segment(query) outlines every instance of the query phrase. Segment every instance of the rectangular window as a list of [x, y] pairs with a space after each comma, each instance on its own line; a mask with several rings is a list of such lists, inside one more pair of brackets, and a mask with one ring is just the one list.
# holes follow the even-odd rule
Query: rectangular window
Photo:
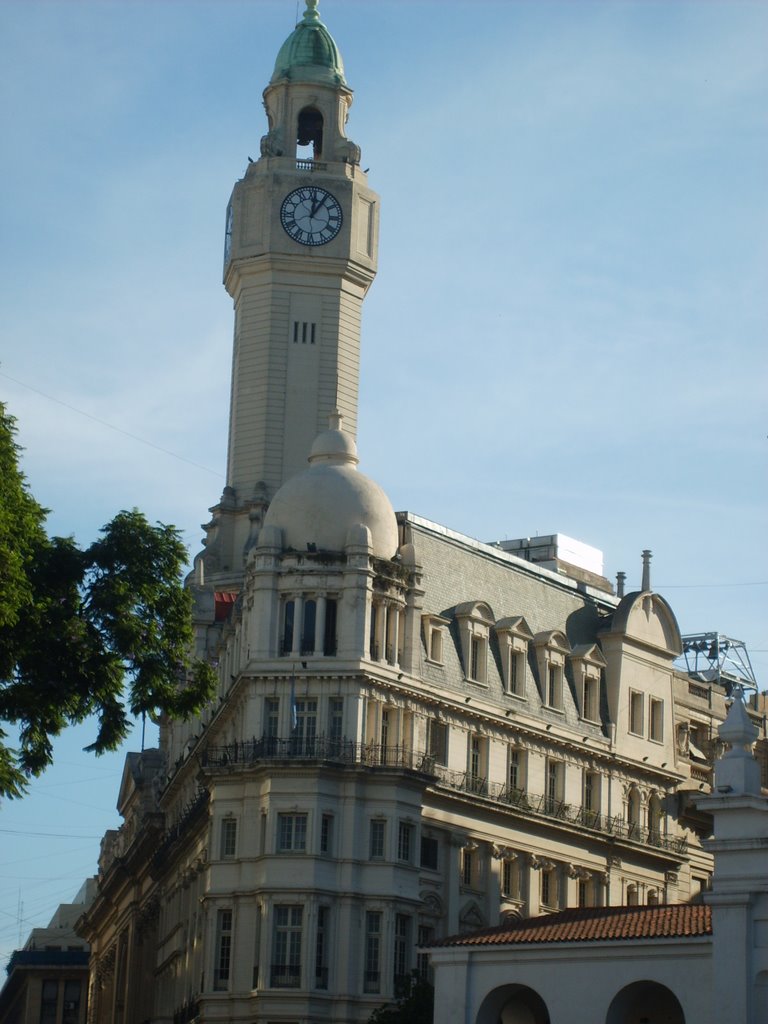
[[264, 703], [264, 713], [263, 732], [268, 752], [274, 753], [276, 750], [279, 726], [279, 698], [265, 698]]
[[475, 873], [475, 850], [468, 848], [464, 848], [461, 852], [461, 884], [470, 887], [473, 885]]
[[521, 871], [518, 857], [506, 859], [502, 862], [501, 885], [502, 894], [509, 899], [519, 900], [522, 898], [521, 893]]
[[233, 817], [222, 818], [221, 826], [220, 855], [222, 859], [230, 859], [236, 857], [237, 819]]
[[398, 860], [407, 863], [411, 863], [412, 859], [413, 833], [414, 831], [413, 825], [405, 822], [399, 822], [398, 831]]
[[[419, 977], [431, 983], [433, 973], [431, 969], [429, 952], [417, 952], [417, 973]], [[435, 931], [434, 927], [427, 925], [419, 925], [418, 932], [418, 947], [429, 946], [434, 941], [435, 935]]]
[[228, 909], [221, 909], [217, 911], [214, 973], [214, 991], [225, 991], [229, 985], [231, 964], [232, 944], [232, 911]]
[[292, 652], [293, 646], [294, 621], [295, 613], [295, 603], [294, 599], [287, 599], [283, 606], [283, 622], [281, 646], [280, 654], [284, 655], [288, 655]]
[[409, 970], [410, 937], [411, 919], [407, 915], [397, 914], [395, 918], [395, 922], [393, 978], [396, 991], [401, 984], [406, 980]]
[[508, 789], [510, 794], [521, 793], [525, 789], [524, 766], [524, 753], [518, 748], [514, 747], [510, 747], [508, 751], [508, 775], [507, 779]]
[[548, 665], [547, 703], [549, 707], [557, 709], [562, 709], [563, 705], [563, 688], [562, 681], [563, 675], [561, 666], [550, 662]]
[[274, 906], [274, 923], [273, 948], [271, 966], [271, 986], [275, 988], [300, 988], [301, 978], [302, 906]]
[[446, 724], [430, 718], [427, 723], [427, 747], [429, 756], [433, 759], [436, 764], [447, 765], [447, 752], [448, 728]]
[[321, 820], [320, 851], [323, 855], [331, 853], [333, 830], [333, 816], [328, 814], [323, 814]]
[[525, 696], [525, 653], [510, 648], [509, 657], [509, 692], [517, 696]]
[[278, 814], [278, 852], [306, 852], [307, 814]]
[[442, 651], [443, 641], [442, 630], [438, 627], [432, 627], [429, 634], [429, 660], [438, 663], [442, 663]]
[[315, 957], [315, 988], [327, 991], [328, 985], [328, 930], [329, 908], [321, 905], [318, 909]]
[[306, 756], [313, 756], [316, 748], [317, 720], [317, 700], [302, 699], [295, 701], [295, 726], [292, 737], [292, 746], [295, 755]]
[[583, 716], [586, 720], [593, 721], [599, 721], [599, 678], [594, 676], [587, 675], [584, 679], [583, 688]]
[[324, 635], [323, 642], [323, 652], [325, 656], [335, 656], [337, 652], [337, 600], [334, 598], [326, 598]]
[[375, 819], [370, 821], [369, 848], [369, 855], [370, 859], [383, 859], [385, 854], [385, 828], [386, 824], [385, 820]]
[[600, 808], [600, 777], [597, 773], [585, 769], [583, 777], [583, 806], [587, 816], [586, 824], [593, 824], [596, 818]]
[[66, 980], [64, 984], [63, 1009], [62, 1024], [79, 1024], [81, 995], [82, 986], [80, 981], [76, 980]]
[[317, 602], [313, 599], [305, 599], [303, 607], [303, 612], [302, 629], [300, 643], [301, 655], [311, 654], [315, 652], [315, 630], [317, 614]]
[[57, 1024], [58, 982], [55, 980], [44, 980], [42, 986], [42, 991], [40, 1017], [40, 1024]]
[[638, 735], [643, 735], [644, 731], [643, 712], [644, 697], [641, 692], [630, 690], [629, 697], [629, 732]]
[[561, 807], [564, 795], [564, 766], [562, 762], [547, 758], [546, 767], [546, 796], [545, 807], [548, 814], [557, 814]]
[[663, 742], [664, 736], [663, 724], [664, 714], [664, 703], [662, 699], [650, 698], [649, 719], [649, 738], [654, 741], [659, 742]]
[[380, 989], [381, 928], [382, 922], [382, 913], [378, 911], [367, 911], [366, 915], [365, 954], [364, 980], [363, 991], [367, 993], [378, 993]]
[[469, 678], [474, 681], [484, 683], [486, 680], [486, 657], [487, 643], [485, 638], [474, 634], [470, 635], [470, 667]]
[[468, 781], [470, 791], [483, 795], [487, 790], [486, 761], [486, 744], [484, 738], [476, 734], [471, 734], [469, 741], [469, 777]]
[[555, 868], [543, 868], [541, 872], [541, 904], [545, 907], [554, 908], [558, 907], [557, 876]]
[[343, 734], [343, 699], [339, 698], [331, 698], [329, 705], [329, 728], [328, 733], [331, 750], [330, 750], [331, 755], [336, 754], [340, 751]]
[[426, 836], [422, 836], [421, 842], [420, 861], [420, 867], [431, 870], [438, 870], [438, 854], [439, 844], [436, 838]]

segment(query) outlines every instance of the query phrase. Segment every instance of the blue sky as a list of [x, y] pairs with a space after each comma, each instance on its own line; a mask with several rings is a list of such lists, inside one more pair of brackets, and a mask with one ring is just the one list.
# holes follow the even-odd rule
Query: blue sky
[[[495, 2], [321, 0], [321, 14], [340, 46], [355, 99], [348, 128], [382, 200], [379, 276], [364, 304], [360, 431], [361, 469], [382, 484], [394, 504], [486, 541], [562, 531], [604, 551], [606, 576], [625, 570], [630, 587], [639, 583], [641, 549], [654, 550], [652, 582], [672, 603], [684, 632], [718, 630], [746, 641], [762, 688], [768, 687], [765, 514], [768, 167], [768, 4], [742, 2]], [[232, 306], [220, 283], [225, 207], [265, 128], [260, 96], [280, 45], [294, 25], [296, 0], [6, 1], [0, 7], [0, 69], [4, 188], [0, 194], [0, 396], [18, 419], [26, 473], [37, 498], [52, 509], [50, 528], [89, 541], [118, 508], [138, 506], [153, 518], [179, 525], [193, 553], [224, 480]], [[124, 754], [97, 760], [80, 752], [91, 736], [86, 726], [57, 745], [57, 766], [33, 786], [30, 798], [0, 807], [0, 950], [3, 956], [22, 939], [95, 869], [99, 835], [119, 822], [114, 807]]]

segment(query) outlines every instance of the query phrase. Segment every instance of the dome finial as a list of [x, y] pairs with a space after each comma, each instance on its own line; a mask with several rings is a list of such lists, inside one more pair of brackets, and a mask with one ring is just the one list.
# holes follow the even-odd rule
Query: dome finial
[[343, 64], [337, 45], [321, 20], [318, 9], [318, 0], [305, 0], [306, 6], [303, 16], [279, 51], [270, 83], [286, 80], [319, 83], [335, 86], [346, 86]]
[[329, 415], [329, 429], [339, 431], [343, 430], [343, 417], [338, 407], [334, 407], [334, 408]]

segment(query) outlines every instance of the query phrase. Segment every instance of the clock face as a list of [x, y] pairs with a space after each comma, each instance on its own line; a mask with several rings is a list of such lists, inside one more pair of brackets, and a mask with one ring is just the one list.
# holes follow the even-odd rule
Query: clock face
[[322, 245], [332, 240], [338, 233], [342, 224], [342, 211], [339, 203], [333, 195], [324, 189], [314, 186], [303, 186], [292, 191], [284, 200], [281, 206], [281, 222], [284, 229], [293, 240], [303, 245], [316, 246]]

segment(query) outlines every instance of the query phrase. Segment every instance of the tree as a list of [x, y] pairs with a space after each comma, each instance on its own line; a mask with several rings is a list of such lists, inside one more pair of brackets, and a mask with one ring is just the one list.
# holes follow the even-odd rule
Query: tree
[[0, 402], [0, 721], [18, 726], [18, 750], [4, 743], [8, 733], [0, 729], [0, 796], [17, 797], [25, 792], [29, 778], [37, 776], [52, 762], [52, 741], [66, 726], [96, 716], [96, 737], [88, 749], [98, 754], [115, 749], [128, 734], [131, 715], [164, 713], [183, 718], [199, 711], [212, 696], [216, 677], [210, 665], [190, 657], [192, 646], [191, 597], [182, 582], [187, 553], [174, 526], [151, 525], [138, 510], [119, 512], [100, 532], [100, 538], [82, 550], [72, 538], [49, 537], [45, 528], [47, 512], [31, 495], [19, 465], [19, 448], [15, 441], [15, 422]]
[[397, 999], [394, 1004], [381, 1007], [375, 1010], [369, 1018], [369, 1024], [432, 1024], [434, 1007], [434, 989], [431, 984], [415, 972], [397, 986]]

